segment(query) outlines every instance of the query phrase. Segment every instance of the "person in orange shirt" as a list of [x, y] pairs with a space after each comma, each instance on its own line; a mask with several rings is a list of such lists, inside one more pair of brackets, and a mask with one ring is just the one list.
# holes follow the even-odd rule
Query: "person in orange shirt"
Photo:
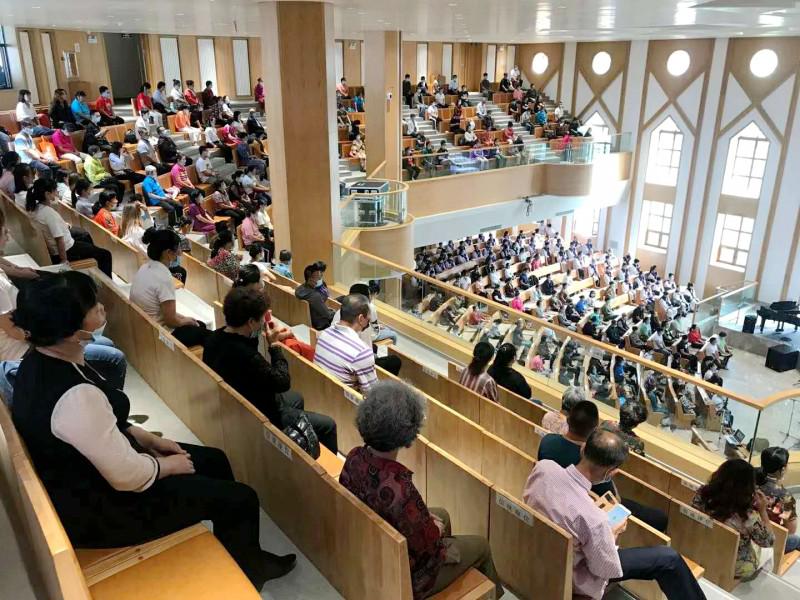
[[100, 113], [101, 119], [100, 126], [106, 126], [120, 124], [124, 123], [124, 119], [115, 115], [113, 107], [112, 95], [110, 89], [106, 86], [99, 86], [99, 96], [95, 102], [95, 109]]
[[100, 195], [99, 199], [95, 204], [93, 208], [95, 215], [93, 220], [104, 228], [112, 232], [115, 236], [119, 236], [119, 227], [112, 213], [117, 206], [118, 202], [116, 193], [111, 191], [103, 191]]
[[192, 143], [196, 143], [199, 142], [201, 134], [201, 129], [191, 126], [190, 115], [190, 110], [188, 106], [176, 112], [174, 124], [176, 131], [181, 132], [188, 133]]

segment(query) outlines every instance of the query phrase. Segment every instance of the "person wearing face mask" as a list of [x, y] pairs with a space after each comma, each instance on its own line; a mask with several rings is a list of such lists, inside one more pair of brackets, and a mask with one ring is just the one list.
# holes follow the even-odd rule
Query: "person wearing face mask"
[[[599, 426], [599, 414], [596, 405], [590, 401], [583, 400], [574, 405], [567, 418], [568, 431], [564, 434], [548, 434], [543, 437], [539, 448], [537, 460], [552, 460], [565, 468], [579, 463], [581, 456], [581, 448], [591, 434]], [[621, 502], [636, 517], [656, 529], [663, 532], [667, 530], [667, 517], [662, 511], [644, 506], [634, 501], [622, 498]], [[618, 497], [619, 495], [613, 482], [610, 478], [593, 484], [592, 492], [600, 496], [610, 492]]]
[[627, 518], [612, 529], [607, 513], [595, 504], [589, 493], [592, 486], [609, 481], [625, 460], [628, 453], [624, 442], [614, 433], [596, 429], [588, 437], [576, 463], [564, 466], [551, 460], [539, 460], [528, 478], [523, 491], [524, 502], [532, 508], [543, 513], [575, 538], [574, 548], [572, 586], [574, 595], [595, 599], [601, 598], [609, 581], [622, 581], [632, 579], [655, 580], [668, 600], [700, 600], [706, 598], [696, 579], [680, 555], [672, 547], [660, 546], [617, 549], [617, 539], [625, 529]]
[[273, 270], [284, 277], [291, 279], [294, 279], [291, 266], [292, 254], [288, 249], [284, 249], [280, 251], [278, 256], [279, 262], [272, 267]]
[[369, 298], [360, 294], [352, 294], [341, 299], [340, 320], [320, 334], [316, 345], [314, 362], [326, 370], [342, 382], [363, 394], [378, 381], [375, 367], [375, 360], [372, 348], [361, 339], [360, 333], [369, 326]]
[[295, 290], [295, 295], [298, 299], [305, 300], [309, 303], [311, 322], [313, 328], [319, 331], [328, 328], [331, 324], [335, 311], [328, 307], [325, 300], [325, 296], [321, 293], [320, 289], [323, 285], [323, 274], [317, 263], [307, 266], [304, 270], [304, 283], [298, 286]]
[[105, 137], [105, 133], [100, 128], [99, 124], [101, 120], [99, 112], [94, 111], [89, 122], [85, 124], [84, 140], [83, 145], [83, 152], [90, 153], [89, 148], [95, 146], [106, 152], [111, 150], [110, 144]]
[[[4, 265], [0, 273], [0, 391], [6, 403], [10, 405], [13, 397], [13, 388], [19, 364], [28, 351], [30, 346], [21, 330], [15, 327], [10, 317], [12, 311], [16, 308], [19, 291], [37, 278], [51, 275], [33, 271], [29, 273], [21, 273], [19, 268], [11, 268]], [[120, 390], [124, 384], [127, 364], [124, 353], [115, 348], [111, 340], [102, 336], [105, 321], [104, 317], [98, 320], [88, 319], [84, 321], [84, 329], [94, 331], [93, 338], [85, 347], [85, 356], [88, 362], [104, 376], [113, 385]], [[8, 240], [8, 234], [3, 213], [0, 211], [0, 251], [3, 250]]]
[[52, 171], [60, 168], [57, 163], [53, 162], [38, 149], [33, 139], [33, 134], [35, 128], [30, 121], [24, 121], [22, 130], [15, 136], [14, 143], [14, 149], [18, 155], [21, 163], [28, 165], [37, 171], [39, 177], [49, 178], [52, 177]]
[[121, 201], [124, 199], [125, 188], [123, 184], [116, 178], [106, 171], [101, 161], [105, 157], [103, 152], [98, 146], [93, 146], [88, 149], [88, 155], [84, 161], [84, 173], [87, 179], [96, 187], [109, 189], [115, 192], [117, 198]]
[[[303, 413], [308, 419], [322, 444], [335, 453], [338, 451], [336, 423], [329, 416], [304, 411], [304, 400], [300, 394], [290, 390], [291, 382], [288, 366], [279, 342], [281, 332], [276, 328], [264, 329], [268, 308], [268, 304], [263, 292], [249, 287], [234, 287], [226, 296], [223, 305], [225, 325], [211, 334], [205, 344], [202, 361], [210, 367], [227, 383], [241, 394], [263, 413], [270, 422], [282, 429], [295, 423], [298, 411]], [[263, 356], [259, 351], [259, 342], [266, 340], [267, 350]]]
[[67, 92], [63, 88], [59, 88], [54, 91], [53, 97], [48, 112], [53, 128], [61, 128], [63, 124], [68, 123], [76, 129], [82, 129], [82, 127], [76, 123], [70, 107], [70, 104], [67, 98]]
[[112, 95], [110, 89], [106, 86], [99, 86], [99, 95], [95, 103], [96, 110], [100, 113], [102, 126], [109, 126], [124, 123], [124, 119], [115, 115], [113, 107]]
[[170, 227], [175, 227], [183, 216], [183, 205], [165, 191], [157, 180], [158, 172], [156, 166], [152, 165], [145, 166], [145, 178], [142, 183], [142, 190], [144, 198], [149, 206], [159, 206], [167, 212], [168, 223]]
[[91, 113], [88, 105], [86, 101], [86, 95], [84, 91], [77, 91], [71, 104], [71, 109], [76, 122], [80, 124], [83, 124], [91, 119]]
[[89, 235], [82, 231], [79, 240], [77, 231], [73, 234], [69, 226], [50, 204], [57, 202], [56, 182], [51, 179], [38, 179], [33, 185], [26, 197], [26, 210], [39, 225], [44, 234], [46, 244], [53, 264], [57, 264], [85, 259], [95, 259], [100, 270], [108, 276], [112, 277], [112, 254], [107, 250], [94, 246]]
[[161, 325], [171, 330], [173, 336], [188, 347], [199, 345], [203, 345], [210, 332], [203, 323], [177, 312], [175, 284], [170, 267], [177, 264], [181, 253], [180, 246], [180, 237], [170, 229], [157, 230], [152, 228], [145, 231], [142, 240], [147, 246], [148, 261], [140, 267], [133, 279], [130, 292], [130, 300]]
[[246, 485], [236, 482], [226, 456], [220, 449], [182, 444], [155, 435], [129, 423], [130, 401], [123, 391], [114, 387], [88, 364], [81, 344], [92, 336], [85, 328], [87, 320], [103, 313], [92, 278], [82, 273], [65, 273], [39, 280], [25, 290], [11, 318], [35, 348], [24, 358], [17, 374], [12, 411], [12, 419], [74, 547], [113, 547], [137, 545], [175, 532], [204, 520], [212, 520], [215, 534], [255, 586], [290, 572], [296, 561], [295, 555], [277, 556], [261, 549], [259, 542], [259, 505], [256, 493]]
[[161, 113], [154, 110], [151, 94], [151, 84], [146, 82], [141, 86], [140, 91], [135, 100], [135, 108], [140, 114], [146, 110], [149, 115], [150, 122], [158, 126], [163, 125], [163, 119]]
[[54, 131], [48, 127], [44, 127], [39, 124], [39, 118], [31, 101], [31, 92], [25, 89], [21, 89], [18, 95], [18, 102], [16, 106], [16, 119], [18, 123], [31, 122], [31, 133], [33, 137], [37, 137], [45, 135], [51, 135]]
[[[158, 139], [157, 146], [158, 152], [163, 164], [167, 165], [171, 168], [178, 162], [179, 152], [177, 147], [174, 141], [171, 137], [169, 131], [162, 127], [158, 127]], [[190, 158], [186, 157], [185, 166], [191, 165], [192, 161]]]

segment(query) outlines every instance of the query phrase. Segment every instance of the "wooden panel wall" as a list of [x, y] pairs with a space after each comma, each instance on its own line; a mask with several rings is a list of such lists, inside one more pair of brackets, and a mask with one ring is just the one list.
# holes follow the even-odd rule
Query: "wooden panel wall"
[[[361, 52], [362, 44], [362, 40], [341, 40], [343, 47], [343, 74], [350, 86], [360, 86], [364, 85], [362, 78]], [[351, 49], [351, 44], [354, 47]]]
[[[197, 36], [178, 36], [178, 48], [182, 81], [182, 87], [186, 80], [193, 80], [196, 84], [195, 89], [200, 91], [203, 87], [200, 75], [199, 58], [197, 46]], [[166, 82], [169, 90], [172, 82]], [[157, 39], [159, 36], [151, 36]]]

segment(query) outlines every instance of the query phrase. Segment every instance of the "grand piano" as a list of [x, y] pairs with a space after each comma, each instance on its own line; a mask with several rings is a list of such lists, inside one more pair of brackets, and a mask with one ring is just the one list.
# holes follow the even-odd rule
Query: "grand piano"
[[798, 302], [792, 301], [780, 301], [771, 303], [769, 307], [760, 307], [756, 314], [761, 317], [760, 332], [763, 333], [766, 320], [773, 320], [777, 322], [776, 332], [782, 332], [786, 323], [793, 324], [796, 332], [800, 326], [800, 311], [798, 308]]

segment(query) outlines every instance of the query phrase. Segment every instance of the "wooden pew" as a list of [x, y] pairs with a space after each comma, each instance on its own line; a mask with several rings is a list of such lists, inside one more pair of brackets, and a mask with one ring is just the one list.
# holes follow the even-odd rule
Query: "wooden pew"
[[3, 198], [2, 202], [6, 216], [7, 226], [12, 237], [39, 266], [46, 266], [53, 263], [48, 250], [43, 232], [25, 211], [14, 203]]
[[[345, 597], [360, 598], [388, 597], [411, 600], [410, 573], [405, 539], [345, 490], [314, 461], [267, 421], [262, 414], [206, 368], [195, 356], [123, 297], [105, 276], [94, 272], [101, 285], [100, 296], [109, 311], [108, 333], [115, 338], [145, 379], [204, 443], [213, 444], [225, 450], [239, 479], [255, 488], [264, 507], [276, 523]], [[298, 518], [297, 505], [315, 516], [314, 520]], [[377, 576], [374, 556], [382, 557]], [[179, 384], [187, 388], [184, 393], [177, 389]], [[310, 397], [317, 398], [319, 390]]]

